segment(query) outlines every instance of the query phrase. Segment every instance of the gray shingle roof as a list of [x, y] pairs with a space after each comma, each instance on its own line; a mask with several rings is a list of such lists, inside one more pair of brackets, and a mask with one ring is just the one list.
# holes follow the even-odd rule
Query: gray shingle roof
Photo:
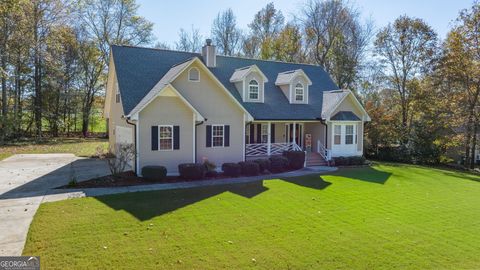
[[351, 111], [340, 111], [335, 114], [335, 115], [331, 117], [331, 120], [338, 121], [360, 121], [361, 119]]
[[[221, 56], [217, 56], [217, 67], [209, 68], [217, 78], [246, 109], [257, 120], [316, 120], [322, 116], [323, 91], [338, 89], [327, 73], [319, 66], [300, 64]], [[201, 54], [164, 50], [122, 46], [112, 46], [112, 50], [124, 111], [127, 115], [173, 66], [186, 61], [195, 56], [201, 58]], [[265, 85], [265, 103], [255, 103], [243, 102], [234, 84], [228, 81], [236, 69], [252, 65], [256, 65], [266, 76], [270, 80]], [[280, 72], [302, 69], [312, 81], [309, 91], [309, 104], [291, 104], [274, 81]]]

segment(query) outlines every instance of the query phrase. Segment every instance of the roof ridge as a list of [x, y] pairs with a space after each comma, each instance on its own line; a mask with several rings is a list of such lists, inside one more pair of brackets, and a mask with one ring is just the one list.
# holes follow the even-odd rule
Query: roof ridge
[[[217, 57], [221, 57], [232, 58], [250, 60], [266, 62], [270, 62], [287, 64], [300, 65], [310, 66], [317, 67], [321, 67], [320, 65], [307, 63], [299, 62], [292, 62], [275, 60], [254, 58], [242, 56], [230, 56], [218, 54], [216, 54]], [[145, 49], [159, 51], [175, 52], [180, 53], [195, 54], [201, 56], [201, 52], [190, 52], [178, 50], [170, 49], [159, 48], [145, 47], [134, 45], [121, 45], [113, 44], [110, 46], [134, 48], [141, 49]]]
[[173, 52], [182, 53], [193, 54], [201, 56], [201, 53], [197, 52], [192, 52], [176, 50], [170, 49], [146, 47], [134, 45], [122, 45], [112, 44], [111, 47], [125, 47], [130, 48], [145, 49], [149, 50], [162, 51]]
[[242, 56], [233, 56], [221, 55], [217, 54], [217, 58], [218, 56], [221, 57], [232, 58], [241, 59], [258, 61], [267, 62], [281, 63], [286, 64], [303, 65], [317, 67], [321, 67], [320, 65], [307, 63], [299, 62], [291, 62], [275, 60], [265, 59], [254, 58]]

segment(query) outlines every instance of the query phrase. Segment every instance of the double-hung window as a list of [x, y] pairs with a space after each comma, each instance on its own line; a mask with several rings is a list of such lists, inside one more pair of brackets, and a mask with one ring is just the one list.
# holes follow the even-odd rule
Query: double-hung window
[[301, 83], [297, 83], [295, 87], [295, 101], [298, 101], [303, 102], [304, 100], [304, 87]]
[[345, 125], [345, 144], [353, 144], [354, 138], [354, 126], [352, 125]]
[[215, 147], [223, 147], [224, 145], [224, 125], [212, 125], [212, 146]]
[[341, 144], [341, 125], [334, 125], [334, 144], [338, 145]]
[[261, 124], [261, 143], [267, 143], [268, 141], [268, 124]]
[[163, 125], [159, 126], [159, 150], [173, 150], [173, 126], [169, 125]]
[[254, 100], [258, 100], [259, 98], [259, 85], [257, 81], [255, 80], [251, 80], [249, 83], [248, 87], [249, 91], [249, 99]]

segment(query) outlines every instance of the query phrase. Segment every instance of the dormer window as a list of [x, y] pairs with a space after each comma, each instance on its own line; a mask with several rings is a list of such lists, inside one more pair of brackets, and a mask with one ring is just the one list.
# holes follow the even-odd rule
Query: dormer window
[[269, 81], [265, 74], [255, 65], [250, 66], [239, 68], [235, 70], [230, 79], [230, 82], [235, 84], [235, 86], [241, 97], [244, 102], [250, 102], [263, 103], [265, 98], [265, 92], [264, 94], [265, 84]]
[[295, 100], [301, 102], [305, 101], [304, 100], [304, 88], [303, 84], [299, 83], [297, 83], [295, 87]]
[[249, 83], [248, 87], [249, 91], [248, 90], [249, 98], [249, 99], [254, 100], [258, 100], [259, 98], [259, 85], [257, 81], [255, 80], [251, 80]]
[[196, 67], [192, 67], [189, 71], [188, 73], [188, 77], [189, 81], [195, 82], [199, 82], [200, 80], [200, 73], [199, 71]]
[[281, 89], [283, 93], [290, 103], [301, 104], [308, 104], [309, 87], [312, 85], [312, 81], [308, 77], [306, 73], [300, 69], [295, 70], [287, 71], [278, 74], [275, 84], [277, 86]]

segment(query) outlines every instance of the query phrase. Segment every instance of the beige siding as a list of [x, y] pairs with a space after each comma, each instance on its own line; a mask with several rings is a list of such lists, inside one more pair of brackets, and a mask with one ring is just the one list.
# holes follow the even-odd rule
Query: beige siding
[[[109, 145], [110, 151], [114, 152], [114, 146], [116, 143], [116, 127], [122, 127], [131, 129], [132, 134], [130, 135], [133, 141], [135, 131], [132, 125], [128, 124], [124, 118], [121, 117], [124, 115], [123, 107], [121, 101], [121, 96], [119, 104], [116, 101], [116, 95], [118, 88], [117, 78], [113, 70], [113, 76], [109, 79], [108, 84], [107, 91], [110, 91], [109, 99], [110, 104], [109, 109], [108, 127]], [[113, 64], [109, 67], [114, 69]]]
[[342, 111], [351, 111], [355, 114], [361, 119], [362, 119], [363, 112], [359, 109], [358, 108], [354, 103], [355, 102], [351, 96], [350, 95], [346, 97], [342, 102], [335, 110], [331, 115], [332, 116], [334, 116], [337, 112]]
[[[193, 83], [188, 81], [186, 72], [182, 73], [172, 84], [181, 94], [187, 100], [192, 104], [207, 121], [197, 127], [197, 161], [201, 162], [203, 158], [207, 158], [219, 166], [225, 162], [237, 162], [243, 160], [244, 156], [244, 139], [243, 135], [244, 127], [244, 112], [220, 86], [212, 79], [207, 75], [203, 69], [199, 68], [201, 75], [201, 81]], [[221, 148], [206, 147], [206, 126], [215, 124], [230, 125], [230, 146]]]
[[288, 101], [289, 100], [290, 102], [290, 85], [288, 84], [286, 85], [280, 85], [280, 89], [281, 89], [283, 94], [284, 94]]
[[[155, 99], [140, 112], [139, 117], [139, 171], [143, 167], [149, 165], [161, 165], [167, 168], [168, 173], [178, 173], [178, 164], [185, 163], [190, 163], [194, 161], [193, 134], [194, 130], [193, 125], [193, 111], [178, 97], [166, 96], [162, 96]], [[151, 150], [151, 127], [158, 125], [178, 125], [180, 128], [180, 150], [159, 151]]]

